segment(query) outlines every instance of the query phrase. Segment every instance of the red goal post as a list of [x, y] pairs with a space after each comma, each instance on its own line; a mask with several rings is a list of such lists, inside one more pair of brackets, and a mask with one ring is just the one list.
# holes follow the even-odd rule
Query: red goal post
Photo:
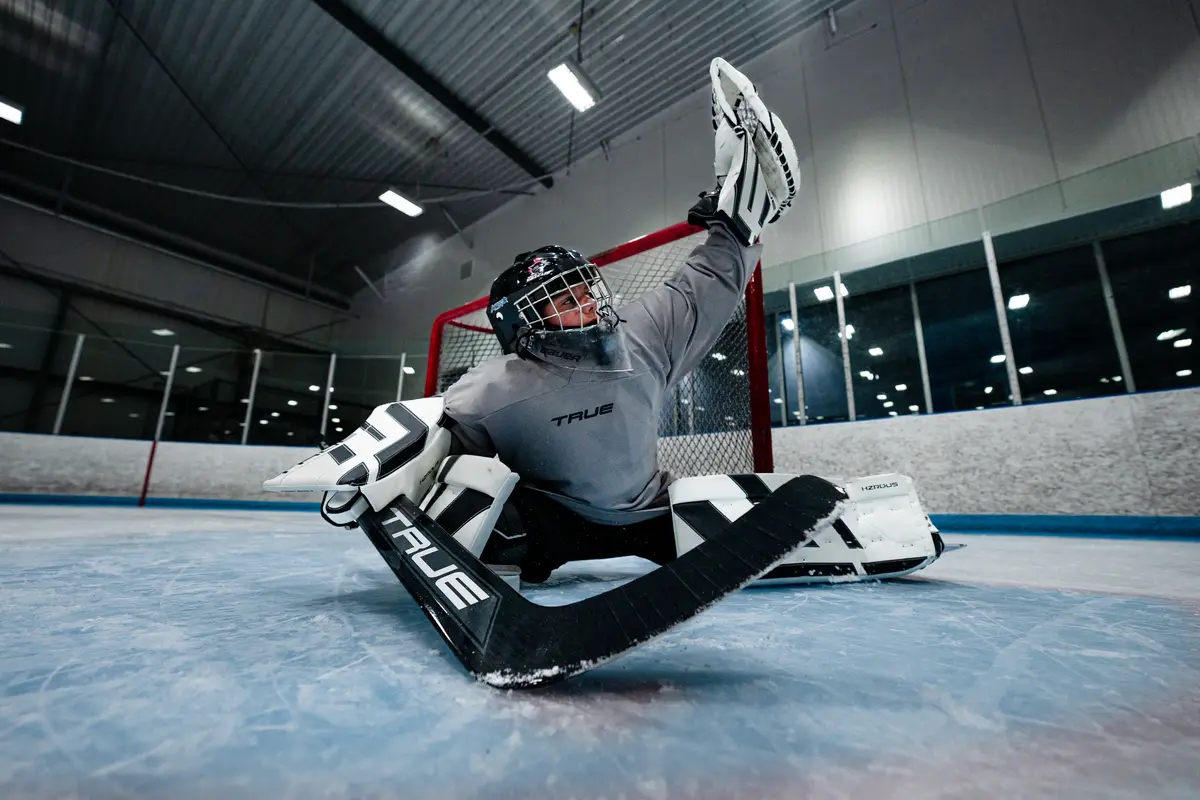
[[[659, 457], [661, 466], [679, 477], [699, 474], [773, 471], [765, 323], [763, 308], [761, 265], [757, 264], [743, 301], [704, 360], [664, 399], [659, 424]], [[704, 229], [680, 222], [608, 250], [590, 258], [602, 270], [618, 306], [663, 283], [683, 264], [688, 254], [706, 236]], [[474, 365], [502, 354], [484, 310], [489, 300], [485, 297], [440, 314], [432, 326], [424, 395], [438, 395]]]

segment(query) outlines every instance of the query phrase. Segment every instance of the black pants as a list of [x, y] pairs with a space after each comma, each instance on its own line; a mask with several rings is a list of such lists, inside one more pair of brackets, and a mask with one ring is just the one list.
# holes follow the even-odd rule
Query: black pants
[[481, 557], [485, 563], [519, 565], [523, 582], [543, 583], [553, 570], [571, 561], [629, 556], [641, 557], [662, 565], [676, 558], [673, 528], [670, 512], [629, 525], [605, 525], [589, 521], [540, 492], [518, 485], [507, 502], [494, 533]]

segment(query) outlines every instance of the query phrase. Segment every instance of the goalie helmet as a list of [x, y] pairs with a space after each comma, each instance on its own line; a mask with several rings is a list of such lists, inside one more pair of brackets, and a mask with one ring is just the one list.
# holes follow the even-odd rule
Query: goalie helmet
[[531, 355], [545, 362], [573, 368], [598, 371], [619, 371], [629, 369], [629, 360], [617, 330], [620, 321], [613, 307], [613, 296], [598, 268], [576, 251], [558, 246], [546, 246], [517, 256], [512, 266], [497, 277], [491, 287], [487, 315], [504, 353], [515, 353], [523, 359]]

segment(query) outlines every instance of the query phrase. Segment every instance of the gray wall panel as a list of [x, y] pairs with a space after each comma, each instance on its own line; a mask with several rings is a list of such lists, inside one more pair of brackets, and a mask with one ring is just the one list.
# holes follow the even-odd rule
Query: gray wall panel
[[[0, 199], [0, 237], [6, 254], [35, 273], [71, 283], [101, 288], [119, 295], [169, 305], [218, 320], [252, 326], [262, 325], [269, 294], [281, 295], [261, 285], [83, 225], [14, 203]], [[287, 296], [293, 310], [286, 323], [291, 330], [327, 322], [335, 312], [292, 296]]]
[[926, 220], [920, 179], [889, 6], [884, 0], [869, 0], [851, 7], [857, 11], [853, 23], [844, 20], [845, 36], [830, 48], [809, 54], [805, 65], [814, 154], [818, 167], [816, 180], [820, 201], [825, 246], [832, 250], [919, 224]]
[[1012, 0], [978, 0], [969, 4], [952, 0], [929, 0], [897, 15], [897, 28], [930, 219], [938, 219], [1045, 185], [1057, 180]]
[[1200, 127], [1200, 44], [1192, 14], [1184, 0], [1159, 0], [1141, 4], [1126, 0], [1018, 0], [1018, 5], [1059, 171], [1066, 178], [1196, 134]]
[[1200, 407], [1200, 388], [972, 412], [904, 417], [847, 424], [799, 427], [773, 431], [776, 472], [813, 473], [839, 479], [896, 471], [913, 476], [928, 512], [946, 513], [1200, 516], [1200, 479], [1194, 467], [1200, 460], [1200, 439], [1190, 434]]
[[805, 71], [798, 54], [788, 50], [789, 62], [780, 66], [780, 59], [773, 62], [779, 67], [775, 71], [753, 76], [759, 91], [785, 124], [797, 151], [800, 182], [798, 197], [784, 218], [766, 229], [763, 235], [764, 249], [763, 268], [782, 263], [788, 263], [802, 256], [823, 251], [820, 206], [812, 139], [810, 133]]

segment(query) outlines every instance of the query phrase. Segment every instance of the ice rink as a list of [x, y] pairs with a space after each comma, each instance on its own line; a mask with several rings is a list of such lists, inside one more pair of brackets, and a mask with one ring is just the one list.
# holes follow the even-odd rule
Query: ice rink
[[[627, 656], [563, 684], [529, 692], [502, 692], [471, 682], [363, 535], [329, 528], [314, 514], [0, 506], [0, 682], [0, 796], [7, 797], [756, 798], [1094, 797], [1189, 798], [1200, 796], [1200, 542], [946, 535], [967, 545], [911, 579], [884, 584], [749, 589]], [[644, 570], [644, 561], [577, 564], [526, 595], [544, 604], [573, 601]]]

